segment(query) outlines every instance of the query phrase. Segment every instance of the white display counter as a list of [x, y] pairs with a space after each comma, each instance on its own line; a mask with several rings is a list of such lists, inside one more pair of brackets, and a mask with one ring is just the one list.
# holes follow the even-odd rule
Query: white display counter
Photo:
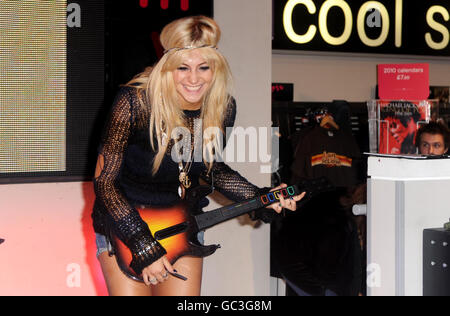
[[450, 159], [429, 159], [419, 160], [399, 158], [369, 157], [368, 162], [367, 241], [368, 284], [367, 295], [372, 296], [421, 296], [423, 292], [422, 285], [423, 264], [422, 260], [423, 244], [423, 229], [441, 227], [448, 221], [450, 216]]

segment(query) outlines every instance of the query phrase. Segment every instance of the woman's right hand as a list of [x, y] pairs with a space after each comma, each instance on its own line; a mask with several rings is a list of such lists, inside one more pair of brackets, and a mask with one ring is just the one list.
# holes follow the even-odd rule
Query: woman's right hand
[[142, 273], [143, 281], [147, 286], [154, 285], [161, 283], [167, 280], [169, 276], [168, 272], [173, 273], [175, 272], [173, 267], [165, 255], [147, 267], [143, 269]]

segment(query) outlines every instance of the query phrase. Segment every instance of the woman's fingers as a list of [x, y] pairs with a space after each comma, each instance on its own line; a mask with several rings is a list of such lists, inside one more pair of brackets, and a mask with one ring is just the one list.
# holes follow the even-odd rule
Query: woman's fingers
[[168, 272], [166, 271], [163, 272], [161, 272], [155, 275], [155, 276], [157, 280], [157, 284], [158, 282], [161, 283], [163, 282], [167, 279], [162, 276], [166, 273]]
[[270, 205], [270, 206], [275, 212], [280, 213], [282, 212], [283, 208], [288, 209], [292, 211], [295, 211], [297, 207], [296, 202], [300, 201], [304, 196], [305, 196], [306, 192], [303, 192], [303, 193], [293, 197], [291, 197], [287, 199], [283, 198], [280, 194], [280, 198], [279, 202]]
[[147, 286], [154, 285], [161, 283], [167, 280], [169, 276], [168, 272], [175, 272], [172, 266], [165, 256], [164, 256], [143, 270], [142, 276], [144, 282]]
[[270, 192], [282, 189], [287, 187], [287, 184], [283, 183], [278, 186], [272, 189]]
[[158, 282], [157, 278], [153, 275], [151, 274], [143, 273], [143, 279], [144, 283], [148, 286], [152, 285], [156, 285]]
[[142, 276], [143, 281], [146, 286], [149, 286], [150, 284], [149, 280], [147, 275], [143, 273]]
[[280, 195], [280, 199], [276, 210], [277, 213], [281, 213], [283, 209], [284, 208], [285, 208], [287, 204], [286, 201], [283, 196]]
[[155, 277], [151, 277], [149, 280], [150, 284], [153, 285], [157, 285], [159, 280]]
[[143, 278], [144, 282], [147, 286], [154, 285], [156, 285], [163, 282], [168, 278], [168, 274], [167, 271], [165, 271], [163, 272], [151, 274], [143, 274]]
[[274, 203], [269, 206], [271, 208], [276, 212], [279, 213], [281, 213], [284, 207], [286, 207], [286, 202], [284, 198], [280, 195], [280, 198], [279, 202]]
[[166, 257], [164, 255], [163, 260], [163, 264], [167, 273], [168, 270], [170, 273], [174, 273], [174, 269], [172, 265]]
[[304, 198], [306, 194], [306, 192], [304, 192], [298, 195], [293, 197], [293, 199], [296, 203], [297, 202]]
[[302, 194], [294, 196], [288, 199], [285, 207], [286, 208], [292, 211], [294, 211], [297, 209], [297, 205], [296, 203], [302, 199], [306, 194], [306, 192], [303, 192]]

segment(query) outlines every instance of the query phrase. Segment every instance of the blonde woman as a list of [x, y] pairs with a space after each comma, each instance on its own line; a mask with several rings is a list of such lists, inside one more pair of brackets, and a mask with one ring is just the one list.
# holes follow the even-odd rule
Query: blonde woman
[[[97, 236], [98, 256], [110, 295], [175, 295], [180, 296], [199, 295], [202, 275], [202, 258], [185, 256], [178, 259], [173, 267], [167, 258], [165, 249], [154, 238], [148, 226], [142, 219], [135, 208], [140, 205], [161, 206], [174, 205], [184, 197], [186, 188], [198, 185], [200, 178], [210, 183], [213, 176], [214, 188], [235, 202], [259, 195], [260, 190], [222, 162], [215, 162], [210, 158], [214, 156], [213, 148], [220, 148], [220, 137], [204, 138], [202, 158], [176, 161], [172, 158], [177, 140], [168, 137], [181, 127], [189, 130], [195, 140], [194, 131], [203, 131], [213, 127], [223, 130], [234, 125], [236, 106], [231, 96], [231, 74], [227, 62], [217, 48], [220, 37], [220, 29], [214, 20], [201, 15], [177, 20], [164, 27], [160, 37], [165, 53], [158, 63], [137, 76], [121, 89], [114, 102], [101, 142], [94, 182], [96, 197], [93, 213], [94, 227]], [[144, 283], [132, 280], [122, 273], [114, 257], [109, 255], [110, 244], [107, 238], [111, 233], [119, 237], [132, 253], [131, 268], [143, 278]], [[295, 210], [296, 202], [304, 196], [300, 195], [269, 206], [278, 213], [284, 208]], [[270, 217], [268, 209], [255, 212], [253, 218]], [[184, 276], [187, 280], [174, 277], [174, 272]]]

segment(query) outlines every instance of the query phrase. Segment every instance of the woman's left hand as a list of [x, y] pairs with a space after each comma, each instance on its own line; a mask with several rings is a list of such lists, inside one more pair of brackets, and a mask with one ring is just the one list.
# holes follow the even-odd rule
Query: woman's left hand
[[[292, 197], [287, 199], [284, 199], [280, 194], [280, 199], [279, 201], [268, 206], [266, 207], [268, 208], [272, 208], [275, 212], [280, 213], [282, 212], [283, 208], [286, 209], [290, 209], [288, 210], [295, 211], [296, 209], [296, 202], [300, 201], [301, 199], [305, 196], [306, 192], [302, 192], [304, 193]], [[282, 183], [280, 186], [278, 186], [270, 191], [270, 192], [285, 188], [287, 187], [287, 184]]]

